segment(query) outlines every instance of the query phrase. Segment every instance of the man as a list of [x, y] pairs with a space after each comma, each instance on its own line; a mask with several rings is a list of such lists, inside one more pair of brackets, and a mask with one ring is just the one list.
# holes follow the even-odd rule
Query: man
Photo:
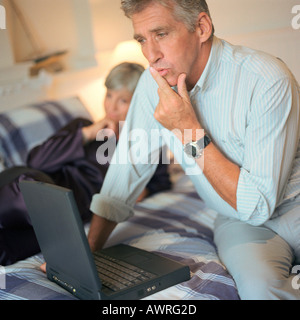
[[[220, 257], [236, 281], [241, 299], [300, 299], [300, 291], [291, 285], [294, 275], [290, 275], [290, 270], [295, 258], [300, 261], [300, 171], [298, 145], [299, 139], [300, 105], [298, 84], [283, 62], [266, 54], [245, 48], [233, 46], [213, 35], [214, 29], [205, 0], [186, 1], [182, 0], [122, 0], [122, 7], [126, 15], [132, 19], [135, 39], [141, 44], [142, 50], [151, 67], [142, 76], [134, 96], [127, 119], [127, 134], [121, 135], [122, 145], [127, 143], [127, 154], [119, 149], [114, 156], [132, 157], [131, 152], [133, 143], [127, 136], [132, 129], [160, 130], [163, 141], [172, 149], [176, 158], [182, 160], [182, 167], [189, 173], [197, 191], [203, 200], [220, 214], [215, 227], [215, 239]], [[94, 196], [90, 209], [95, 213], [89, 235], [89, 242], [92, 250], [101, 247], [117, 223], [125, 220], [132, 215], [135, 199], [155, 170], [154, 164], [128, 163], [124, 165], [111, 166], [107, 175], [101, 194]], [[148, 140], [145, 144], [144, 153], [148, 159], [157, 146]], [[118, 188], [112, 183], [118, 179]]]

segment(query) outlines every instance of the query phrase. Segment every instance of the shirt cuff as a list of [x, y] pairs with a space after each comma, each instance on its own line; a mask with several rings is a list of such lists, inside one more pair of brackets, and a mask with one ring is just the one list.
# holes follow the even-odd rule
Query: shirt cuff
[[134, 215], [133, 208], [125, 203], [119, 200], [99, 194], [95, 194], [92, 199], [91, 205], [90, 206], [90, 210], [95, 214], [108, 220], [118, 223], [125, 221]]
[[261, 201], [262, 196], [256, 186], [251, 180], [251, 176], [249, 172], [242, 168], [240, 172], [240, 175], [237, 190], [237, 211], [239, 215], [239, 219], [242, 221], [247, 222], [254, 225], [259, 225], [265, 222], [265, 215], [261, 207]]

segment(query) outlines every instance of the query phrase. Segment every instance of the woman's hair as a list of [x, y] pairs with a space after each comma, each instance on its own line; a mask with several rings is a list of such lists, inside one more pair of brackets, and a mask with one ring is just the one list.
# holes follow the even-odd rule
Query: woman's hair
[[116, 66], [111, 70], [106, 78], [105, 85], [107, 89], [118, 90], [124, 88], [128, 89], [132, 94], [136, 87], [138, 82], [141, 75], [145, 70], [143, 66], [139, 64], [133, 63], [124, 62]]
[[[199, 13], [204, 12], [211, 18], [208, 6], [205, 0], [121, 0], [121, 7], [127, 17], [131, 18], [133, 14], [138, 13], [144, 10], [148, 6], [152, 3], [157, 3], [173, 10], [174, 16], [175, 19], [184, 23], [190, 32], [195, 31], [196, 24]], [[212, 31], [211, 38], [214, 34], [214, 26], [212, 26]]]

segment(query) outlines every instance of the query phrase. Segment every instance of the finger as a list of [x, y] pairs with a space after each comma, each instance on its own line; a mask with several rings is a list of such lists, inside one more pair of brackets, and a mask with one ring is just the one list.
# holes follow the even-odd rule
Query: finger
[[180, 74], [178, 78], [177, 88], [178, 90], [178, 94], [183, 98], [188, 100], [190, 99], [189, 96], [186, 84], [186, 74], [182, 73], [184, 74]]
[[150, 67], [150, 72], [152, 76], [158, 85], [161, 90], [165, 92], [173, 92], [173, 91], [167, 81], [152, 67]]
[[108, 118], [105, 118], [103, 123], [103, 127], [100, 127], [99, 130], [104, 129], [110, 129], [114, 131], [116, 134], [118, 130], [118, 127], [119, 123]]
[[40, 270], [45, 273], [46, 273], [46, 263], [45, 263], [40, 266]]

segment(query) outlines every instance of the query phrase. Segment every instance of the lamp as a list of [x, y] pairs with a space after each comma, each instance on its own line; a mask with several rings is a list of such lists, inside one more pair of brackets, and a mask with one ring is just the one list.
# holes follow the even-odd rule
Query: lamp
[[145, 67], [145, 68], [148, 67], [148, 62], [143, 55], [139, 44], [134, 40], [130, 40], [128, 41], [124, 41], [119, 43], [115, 48], [112, 55], [111, 62], [111, 67], [113, 67], [118, 64], [124, 62], [132, 62], [139, 63]]

